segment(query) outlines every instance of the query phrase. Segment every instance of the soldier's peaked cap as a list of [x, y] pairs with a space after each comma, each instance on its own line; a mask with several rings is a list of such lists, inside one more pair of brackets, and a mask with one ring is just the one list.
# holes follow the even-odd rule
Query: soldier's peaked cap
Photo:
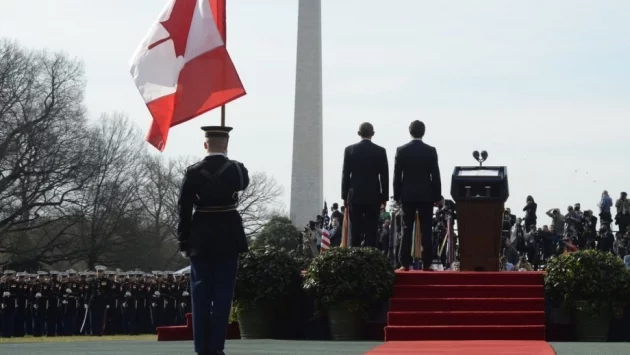
[[15, 271], [11, 270], [5, 270], [4, 273], [6, 275], [12, 275], [16, 273]]
[[37, 274], [40, 275], [47, 275], [49, 274], [45, 271], [38, 271]]
[[233, 128], [232, 127], [220, 126], [204, 126], [200, 128], [205, 132], [205, 137], [218, 137], [229, 138], [229, 134], [232, 130]]
[[105, 271], [107, 268], [106, 267], [101, 265], [97, 265], [96, 267], [95, 265], [95, 270], [98, 271]]

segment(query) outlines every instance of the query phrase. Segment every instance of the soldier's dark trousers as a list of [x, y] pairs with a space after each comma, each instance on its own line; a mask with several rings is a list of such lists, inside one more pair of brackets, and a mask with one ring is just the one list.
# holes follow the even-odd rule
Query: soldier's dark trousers
[[26, 311], [24, 307], [24, 305], [20, 305], [16, 310], [15, 314], [14, 327], [14, 337], [24, 337], [25, 335]]
[[45, 309], [40, 307], [39, 309], [33, 310], [33, 336], [38, 337], [42, 336], [44, 334], [45, 328]]
[[205, 256], [191, 256], [191, 287], [193, 322], [193, 331], [195, 351], [199, 353], [222, 351], [224, 348], [238, 267], [239, 258], [238, 254], [229, 254], [225, 255]]
[[47, 311], [46, 318], [46, 335], [50, 337], [52, 336], [56, 336], [57, 334], [58, 310], [59, 311], [58, 307], [55, 305], [50, 305]]
[[33, 335], [33, 316], [32, 305], [28, 305], [27, 309], [25, 309], [24, 318], [24, 327], [25, 335]]
[[77, 315], [77, 307], [73, 305], [68, 305], [63, 316], [63, 336], [71, 336], [75, 334], [76, 321]]
[[4, 309], [3, 312], [1, 319], [0, 317], [2, 328], [2, 337], [7, 338], [13, 337], [14, 333], [15, 317], [15, 308], [12, 306]]
[[104, 329], [105, 325], [106, 309], [104, 304], [98, 305], [93, 304], [90, 310], [90, 316], [89, 316], [91, 335], [94, 336], [102, 336]]
[[122, 330], [123, 334], [130, 335], [134, 335], [138, 334], [136, 319], [137, 317], [137, 310], [134, 306], [136, 301], [130, 301], [129, 304], [133, 306], [129, 307], [129, 306], [123, 308], [122, 319]]

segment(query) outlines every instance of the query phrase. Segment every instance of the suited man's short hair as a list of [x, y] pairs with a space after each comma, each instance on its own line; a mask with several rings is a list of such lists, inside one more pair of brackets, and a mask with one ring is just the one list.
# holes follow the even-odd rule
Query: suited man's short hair
[[409, 127], [409, 131], [410, 135], [414, 138], [422, 138], [424, 137], [426, 128], [424, 123], [418, 120], [416, 120], [411, 123]]
[[370, 138], [374, 136], [374, 128], [372, 124], [368, 122], [365, 122], [360, 125], [358, 133], [362, 138]]

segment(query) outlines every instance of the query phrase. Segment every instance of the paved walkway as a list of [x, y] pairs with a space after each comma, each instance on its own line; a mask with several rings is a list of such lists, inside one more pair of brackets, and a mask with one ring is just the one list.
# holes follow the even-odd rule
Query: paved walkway
[[[141, 340], [135, 341], [71, 342], [4, 344], [0, 344], [0, 354], [5, 355], [146, 355], [176, 355], [194, 354], [191, 342], [161, 342]], [[289, 341], [267, 340], [238, 340], [227, 342], [226, 355], [360, 355], [382, 343], [376, 342], [341, 342], [319, 341]], [[630, 343], [551, 343], [558, 355], [625, 355], [630, 354]]]

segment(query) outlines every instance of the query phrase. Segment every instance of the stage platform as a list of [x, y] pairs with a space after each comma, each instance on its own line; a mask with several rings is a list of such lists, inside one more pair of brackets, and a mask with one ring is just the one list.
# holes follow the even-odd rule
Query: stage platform
[[[22, 343], [8, 343], [0, 342], [0, 354], [5, 355], [141, 355], [149, 354], [153, 355], [194, 354], [191, 342], [160, 342], [148, 340], [73, 342], [66, 337], [65, 341], [54, 342]], [[321, 341], [290, 341], [268, 340], [232, 340], [227, 342], [226, 355], [321, 355], [322, 353], [340, 355], [361, 355], [384, 343], [376, 342], [343, 342]], [[558, 355], [613, 355], [630, 354], [630, 343], [550, 343]], [[490, 353], [486, 355], [494, 355]]]

